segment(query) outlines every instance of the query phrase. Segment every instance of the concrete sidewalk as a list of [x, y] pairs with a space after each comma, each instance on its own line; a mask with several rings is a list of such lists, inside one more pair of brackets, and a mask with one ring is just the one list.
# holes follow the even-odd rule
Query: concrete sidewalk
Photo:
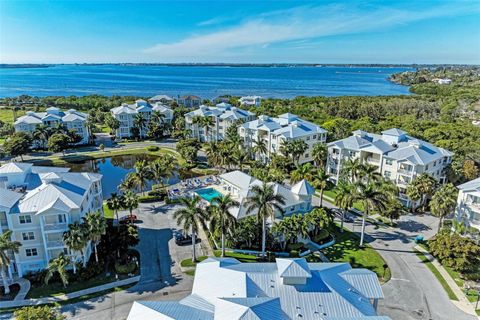
[[477, 316], [475, 309], [475, 305], [469, 301], [462, 290], [458, 286], [454, 280], [437, 259], [430, 254], [427, 250], [420, 246], [415, 246], [415, 249], [419, 251], [425, 255], [429, 261], [431, 261], [434, 266], [440, 273], [454, 293], [457, 297], [458, 301], [452, 301], [457, 307], [467, 313]]

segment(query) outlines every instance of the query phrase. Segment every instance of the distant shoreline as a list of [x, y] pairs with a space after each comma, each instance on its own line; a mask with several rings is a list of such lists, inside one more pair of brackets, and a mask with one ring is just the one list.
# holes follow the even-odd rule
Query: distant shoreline
[[58, 66], [100, 66], [104, 65], [109, 66], [143, 66], [147, 67], [149, 66], [180, 67], [178, 66], [187, 67], [265, 67], [270, 67], [274, 68], [279, 67], [293, 68], [298, 67], [368, 67], [374, 68], [376, 67], [387, 68], [431, 68], [451, 66], [474, 66], [476, 65], [453, 64], [352, 64], [308, 63], [226, 63], [70, 63], [48, 64], [27, 64], [0, 64], [0, 68], [46, 68]]

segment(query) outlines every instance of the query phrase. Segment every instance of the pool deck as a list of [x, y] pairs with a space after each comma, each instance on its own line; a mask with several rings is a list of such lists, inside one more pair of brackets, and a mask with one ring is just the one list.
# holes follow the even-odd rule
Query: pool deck
[[183, 180], [175, 184], [171, 185], [167, 187], [167, 192], [169, 199], [177, 199], [187, 195], [190, 193], [200, 189], [209, 188], [213, 188], [219, 192], [224, 194], [219, 187], [220, 181], [216, 176], [210, 175], [198, 177]]

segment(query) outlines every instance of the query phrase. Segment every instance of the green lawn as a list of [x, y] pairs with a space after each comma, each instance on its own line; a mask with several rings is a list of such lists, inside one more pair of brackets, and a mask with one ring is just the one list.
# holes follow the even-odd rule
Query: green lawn
[[103, 274], [92, 279], [84, 281], [79, 281], [70, 283], [65, 289], [61, 283], [50, 283], [47, 285], [37, 286], [33, 286], [27, 294], [27, 298], [38, 298], [52, 296], [58, 296], [64, 294], [73, 292], [93, 287], [112, 282], [116, 280], [114, 276], [107, 277]]
[[428, 259], [424, 254], [420, 252], [415, 250], [415, 253], [420, 259], [434, 275], [440, 283], [446, 292], [450, 300], [453, 300], [458, 301], [458, 299], [446, 281], [437, 269]]
[[[323, 200], [329, 200], [334, 201], [336, 194], [335, 190], [331, 189], [333, 190], [325, 190], [323, 194], [325, 199]], [[363, 211], [363, 204], [357, 201], [353, 204], [353, 208], [357, 209], [358, 210]], [[317, 189], [317, 191], [319, 195], [319, 191]], [[326, 199], [329, 198], [331, 199]]]
[[107, 219], [114, 219], [114, 214], [113, 210], [109, 209], [107, 205], [106, 201], [104, 201], [103, 206], [104, 217]]
[[[12, 109], [0, 108], [0, 119], [2, 122], [9, 123], [13, 123], [14, 121], [13, 113]], [[24, 115], [25, 113], [25, 111], [23, 110], [19, 110], [15, 113], [17, 114], [17, 118]]]
[[337, 242], [332, 246], [323, 250], [322, 251], [331, 262], [348, 262], [355, 268], [366, 268], [376, 273], [379, 279], [383, 280], [384, 283], [389, 280], [391, 276], [390, 268], [386, 268], [385, 275], [383, 266], [387, 263], [385, 261], [376, 250], [367, 245], [363, 247], [359, 247], [359, 237], [347, 230], [341, 233], [338, 227], [334, 235]]
[[[252, 255], [246, 254], [237, 253], [229, 251], [226, 251], [225, 253], [225, 257], [234, 258], [238, 260], [243, 263], [248, 263], [257, 262], [256, 256]], [[221, 255], [221, 250], [216, 250], [215, 249], [214, 254], [216, 257], [220, 257]]]
[[197, 262], [192, 262], [192, 259], [190, 258], [185, 259], [181, 261], [180, 265], [183, 267], [195, 267], [197, 263], [198, 263], [208, 258], [207, 256], [199, 256], [201, 257], [197, 257]]
[[157, 151], [148, 151], [146, 147], [140, 147], [136, 148], [131, 148], [119, 150], [107, 151], [81, 152], [81, 153], [63, 156], [50, 156], [40, 159], [31, 161], [38, 165], [46, 165], [61, 166], [69, 162], [79, 162], [88, 160], [105, 158], [114, 156], [123, 155], [130, 155], [141, 154], [152, 155], [157, 156], [163, 154], [171, 154], [175, 156], [181, 164], [184, 161], [183, 159], [175, 150], [167, 148], [161, 148]]

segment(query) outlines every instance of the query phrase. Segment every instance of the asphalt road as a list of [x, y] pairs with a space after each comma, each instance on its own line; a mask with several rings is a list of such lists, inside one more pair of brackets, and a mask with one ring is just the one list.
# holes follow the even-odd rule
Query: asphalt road
[[[194, 278], [182, 273], [179, 265], [180, 261], [191, 256], [191, 246], [177, 246], [172, 237], [172, 230], [179, 229], [172, 216], [176, 206], [157, 206], [141, 204], [138, 214], [138, 221], [140, 242], [137, 248], [140, 252], [141, 260], [141, 279], [136, 285], [124, 291], [109, 294], [103, 297], [97, 298], [74, 304], [64, 306], [60, 309], [68, 319], [95, 320], [108, 320], [112, 319], [119, 320], [126, 319], [131, 306], [135, 300], [178, 300], [190, 294]], [[199, 243], [197, 245], [198, 254], [202, 253]]]
[[[413, 238], [421, 233], [427, 239], [435, 234], [438, 224], [438, 218], [427, 215], [419, 216], [415, 215], [401, 216], [397, 228], [381, 228], [375, 229], [374, 225], [366, 224], [366, 241], [380, 253], [391, 269], [392, 279], [382, 286], [386, 298], [379, 302], [378, 314], [388, 316], [395, 320], [476, 320], [476, 317], [465, 313], [454, 305], [449, 299], [445, 291], [433, 274], [413, 252], [414, 243]], [[361, 229], [361, 220], [354, 224], [350, 223], [345, 224], [346, 227], [359, 233]], [[336, 207], [324, 201], [324, 206]], [[319, 198], [314, 198], [315, 204], [319, 205]]]

